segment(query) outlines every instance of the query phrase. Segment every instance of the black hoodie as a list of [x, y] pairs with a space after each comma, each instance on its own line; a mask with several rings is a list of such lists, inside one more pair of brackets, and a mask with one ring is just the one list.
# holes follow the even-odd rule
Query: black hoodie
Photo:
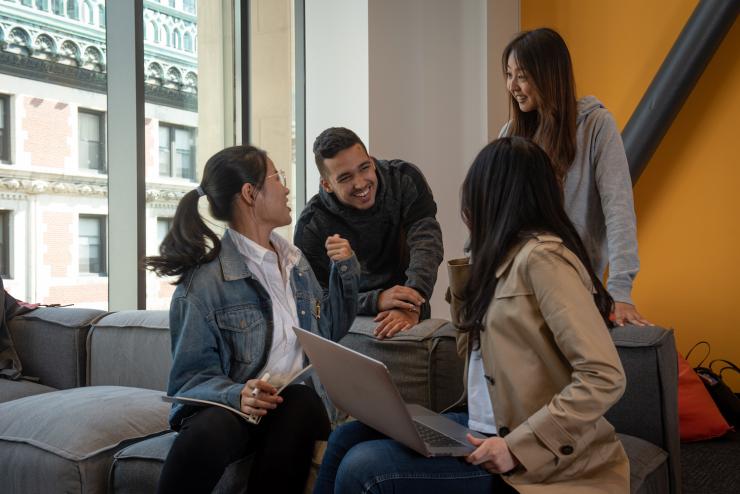
[[349, 241], [361, 265], [362, 270], [359, 299], [358, 315], [376, 315], [379, 293], [396, 285], [404, 285], [416, 289], [428, 302], [422, 307], [421, 319], [430, 318], [429, 300], [435, 284], [438, 268], [443, 258], [443, 249], [441, 229], [436, 219], [437, 208], [431, 191], [421, 171], [413, 164], [400, 160], [375, 160], [378, 182], [375, 204], [367, 210], [360, 210], [340, 203], [333, 193], [328, 193], [322, 189], [307, 204], [296, 225], [294, 243], [303, 251], [322, 287], [327, 288], [330, 264], [325, 248], [326, 237], [337, 233]]

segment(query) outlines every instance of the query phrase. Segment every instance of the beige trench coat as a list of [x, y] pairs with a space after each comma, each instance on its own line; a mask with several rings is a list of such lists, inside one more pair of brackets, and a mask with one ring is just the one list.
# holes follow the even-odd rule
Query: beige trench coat
[[[575, 494], [582, 493], [629, 493], [629, 466], [627, 457], [611, 425], [602, 416], [621, 396], [625, 387], [624, 373], [618, 355], [599, 312], [593, 302], [593, 285], [584, 266], [558, 237], [537, 234], [512, 250], [496, 272], [498, 283], [484, 322], [485, 330], [481, 332], [481, 351], [498, 432], [521, 465], [503, 478], [521, 493]], [[470, 267], [467, 260], [456, 260], [449, 263], [451, 307], [453, 322], [458, 322], [457, 314]], [[466, 359], [471, 350], [466, 333], [459, 333], [458, 348]]]

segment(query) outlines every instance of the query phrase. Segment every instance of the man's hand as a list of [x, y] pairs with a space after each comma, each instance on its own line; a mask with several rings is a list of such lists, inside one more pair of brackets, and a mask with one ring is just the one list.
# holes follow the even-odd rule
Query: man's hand
[[246, 382], [240, 393], [240, 408], [243, 413], [252, 415], [263, 416], [267, 414], [268, 410], [275, 409], [283, 400], [282, 396], [277, 395], [277, 388], [264, 381], [257, 379], [253, 379]]
[[637, 310], [635, 306], [624, 302], [615, 302], [614, 307], [614, 312], [613, 317], [615, 322], [618, 326], [622, 326], [626, 323], [630, 323], [639, 326], [653, 325], [649, 321], [644, 318]]
[[335, 234], [328, 237], [325, 244], [328, 257], [332, 260], [337, 262], [349, 259], [353, 254], [349, 241], [342, 238], [339, 234]]
[[477, 438], [467, 433], [467, 440], [478, 449], [466, 457], [466, 461], [469, 463], [482, 466], [488, 472], [494, 474], [500, 474], [508, 472], [517, 466], [518, 462], [509, 449], [504, 439], [499, 437], [491, 437], [484, 439]]
[[379, 312], [395, 309], [401, 309], [407, 311], [413, 311], [418, 312], [422, 304], [425, 303], [425, 299], [415, 289], [405, 286], [397, 285], [389, 289], [382, 291], [378, 297], [377, 308]]
[[381, 312], [380, 312], [373, 321], [381, 323], [376, 328], [374, 334], [379, 339], [389, 338], [401, 331], [407, 330], [419, 323], [419, 314], [416, 312], [395, 309]]

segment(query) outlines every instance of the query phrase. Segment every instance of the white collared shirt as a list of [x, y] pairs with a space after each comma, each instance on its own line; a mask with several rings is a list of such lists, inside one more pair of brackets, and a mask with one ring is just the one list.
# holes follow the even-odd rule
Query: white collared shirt
[[487, 434], [497, 434], [497, 429], [491, 399], [486, 380], [482, 357], [480, 349], [476, 349], [471, 352], [469, 359], [467, 391], [468, 399], [468, 428], [480, 432]]
[[267, 292], [272, 302], [273, 338], [267, 362], [261, 373], [270, 372], [269, 382], [277, 388], [292, 373], [303, 367], [303, 352], [292, 329], [293, 326], [299, 327], [296, 303], [290, 281], [290, 274], [293, 268], [299, 261], [302, 255], [299, 249], [273, 231], [270, 236], [270, 241], [275, 251], [268, 250], [233, 229], [228, 229], [230, 234], [253, 276]]

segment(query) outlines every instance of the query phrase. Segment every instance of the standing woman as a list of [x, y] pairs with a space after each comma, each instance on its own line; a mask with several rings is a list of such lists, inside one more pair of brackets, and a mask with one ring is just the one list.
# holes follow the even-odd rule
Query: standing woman
[[518, 137], [500, 139], [487, 145], [477, 156], [464, 181], [461, 194], [462, 216], [470, 232], [471, 265], [467, 260], [449, 262], [453, 322], [461, 330], [458, 348], [464, 350], [467, 413], [446, 414], [449, 418], [488, 436], [485, 440], [467, 436], [475, 450], [465, 458], [440, 457], [426, 458], [357, 421], [343, 425], [332, 432], [315, 486], [314, 494], [397, 493], [493, 494], [505, 492], [567, 494], [625, 494], [629, 492], [629, 463], [614, 430], [602, 415], [621, 397], [625, 386], [623, 370], [607, 327], [612, 300], [593, 271], [581, 240], [562, 207], [562, 192], [546, 153], [530, 141]]
[[643, 325], [650, 323], [637, 311], [631, 296], [633, 282], [639, 270], [635, 217], [630, 173], [622, 141], [613, 118], [599, 100], [590, 95], [577, 100], [571, 58], [565, 42], [557, 32], [547, 27], [519, 33], [503, 50], [502, 64], [510, 97], [510, 120], [503, 128], [499, 136], [520, 136], [532, 139], [546, 151], [552, 160], [556, 173], [564, 188], [566, 211], [582, 239], [595, 271], [600, 277], [609, 265], [608, 289], [614, 300], [614, 317], [617, 324], [629, 323]]
[[[282, 381], [307, 363], [291, 327], [295, 325], [336, 341], [346, 334], [355, 316], [360, 267], [347, 241], [336, 236], [327, 238], [326, 249], [332, 261], [329, 288], [325, 296], [302, 252], [273, 231], [292, 222], [285, 177], [261, 149], [250, 146], [234, 146], [218, 152], [206, 162], [202, 183], [183, 197], [174, 216], [172, 228], [160, 246], [160, 256], [147, 258], [146, 265], [159, 275], [177, 276], [170, 309], [173, 360], [167, 394], [214, 401], [263, 419], [255, 426], [235, 414], [218, 407], [197, 408], [175, 403], [170, 414], [170, 427], [179, 432], [165, 462], [157, 492], [211, 492], [228, 464], [255, 452], [249, 483], [254, 492], [301, 492], [309, 470], [314, 441], [328, 438], [330, 424], [319, 386], [291, 385], [278, 396], [276, 392]], [[207, 198], [212, 216], [229, 224], [221, 240], [204, 222], [197, 209], [201, 195]], [[267, 372], [272, 376], [269, 382], [257, 380]]]

